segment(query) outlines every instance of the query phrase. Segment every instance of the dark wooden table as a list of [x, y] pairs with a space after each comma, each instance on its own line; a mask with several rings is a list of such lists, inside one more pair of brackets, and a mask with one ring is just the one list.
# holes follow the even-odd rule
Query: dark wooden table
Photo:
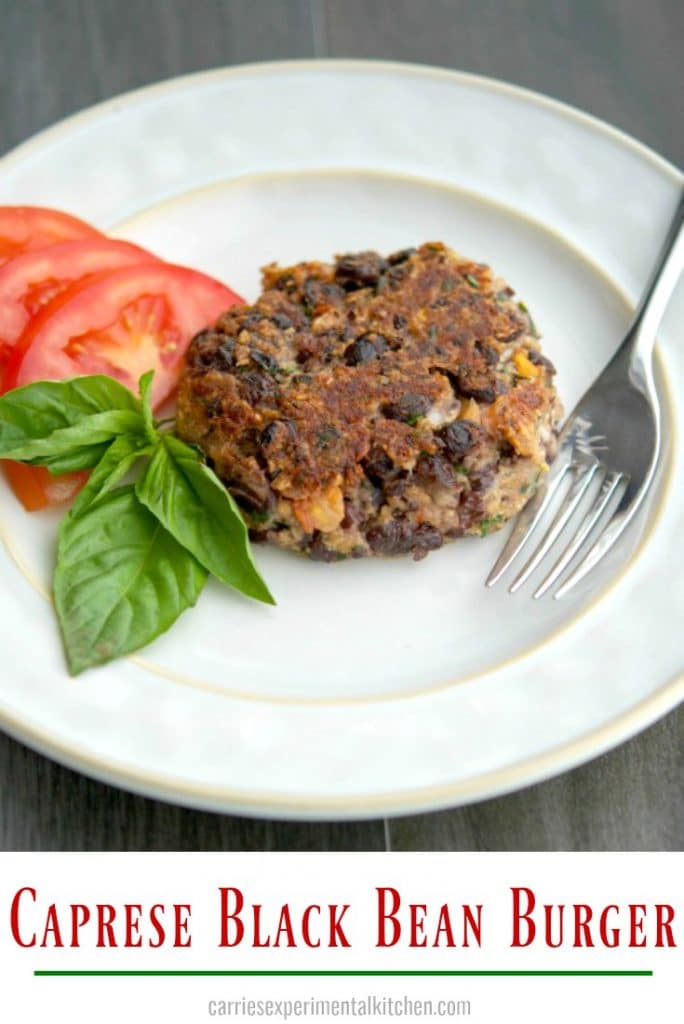
[[[315, 56], [381, 58], [438, 64], [507, 79], [575, 104], [628, 131], [680, 165], [684, 165], [681, 100], [684, 89], [681, 54], [684, 41], [684, 3], [674, 0], [493, 0], [143, 0], [0, 0], [0, 153], [66, 114], [112, 95], [169, 76], [229, 63]], [[680, 708], [647, 732], [597, 761], [556, 779], [513, 795], [458, 810], [384, 822], [325, 824], [282, 824], [195, 812], [136, 797], [76, 775], [0, 735], [0, 850], [324, 849], [501, 850], [682, 849], [684, 845], [684, 708]]]

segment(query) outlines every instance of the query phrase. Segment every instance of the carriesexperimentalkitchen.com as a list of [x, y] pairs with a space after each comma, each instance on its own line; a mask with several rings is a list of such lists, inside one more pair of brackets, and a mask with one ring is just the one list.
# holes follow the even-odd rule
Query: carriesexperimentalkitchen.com
[[208, 1015], [214, 1017], [267, 1017], [285, 1021], [295, 1017], [364, 1017], [369, 1018], [381, 1016], [396, 1017], [469, 1017], [471, 1013], [471, 1002], [465, 999], [413, 999], [408, 996], [366, 995], [349, 997], [345, 999], [324, 999], [313, 997], [297, 999], [251, 999], [244, 997], [236, 999], [213, 999], [208, 1001]]

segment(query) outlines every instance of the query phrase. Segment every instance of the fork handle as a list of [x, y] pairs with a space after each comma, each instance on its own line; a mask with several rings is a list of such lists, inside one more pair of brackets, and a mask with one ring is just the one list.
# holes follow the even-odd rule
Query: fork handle
[[681, 191], [677, 207], [666, 236], [625, 338], [615, 355], [614, 361], [629, 357], [630, 368], [642, 372], [649, 366], [657, 330], [684, 267], [684, 190]]

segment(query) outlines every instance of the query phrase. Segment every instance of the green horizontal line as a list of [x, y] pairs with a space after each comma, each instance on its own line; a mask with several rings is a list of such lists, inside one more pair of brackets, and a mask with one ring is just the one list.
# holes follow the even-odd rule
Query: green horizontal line
[[652, 977], [654, 972], [650, 970], [34, 970], [34, 976], [39, 977], [191, 977], [384, 977]]

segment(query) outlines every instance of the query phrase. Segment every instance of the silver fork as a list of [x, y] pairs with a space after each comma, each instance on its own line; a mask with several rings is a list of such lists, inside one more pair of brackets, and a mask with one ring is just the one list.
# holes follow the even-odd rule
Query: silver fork
[[[653, 270], [624, 340], [602, 373], [576, 405], [560, 432], [558, 453], [542, 485], [520, 513], [504, 548], [485, 582], [490, 588], [501, 578], [530, 540], [540, 537], [536, 547], [509, 587], [509, 593], [519, 589], [554, 547], [559, 553], [552, 567], [532, 595], [538, 599], [553, 587], [575, 559], [581, 559], [554, 594], [555, 599], [564, 597], [593, 570], [623, 534], [641, 506], [655, 475], [661, 450], [661, 412], [653, 377], [652, 357], [656, 332], [684, 265], [684, 191]], [[594, 483], [598, 493], [563, 546], [565, 532]], [[540, 525], [563, 483], [568, 489], [545, 532]]]

